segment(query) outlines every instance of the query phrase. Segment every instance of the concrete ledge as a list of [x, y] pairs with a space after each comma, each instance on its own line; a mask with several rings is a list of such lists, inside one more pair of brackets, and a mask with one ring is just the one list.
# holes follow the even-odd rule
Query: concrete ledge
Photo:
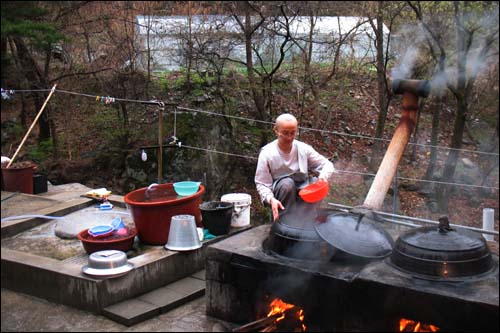
[[[82, 273], [82, 266], [86, 264], [88, 257], [73, 257], [60, 261], [55, 259], [37, 255], [24, 251], [18, 251], [2, 247], [1, 252], [1, 283], [3, 287], [94, 313], [101, 314], [103, 309], [114, 304], [140, 296], [196, 273], [191, 279], [191, 285], [197, 288], [182, 290], [182, 282], [174, 291], [184, 296], [188, 301], [190, 297], [198, 297], [204, 294], [204, 272], [206, 251], [209, 246], [233, 235], [252, 228], [252, 226], [232, 229], [228, 235], [220, 236], [203, 242], [203, 246], [198, 250], [179, 252], [166, 250], [163, 246], [146, 247], [146, 251], [128, 260], [135, 268], [123, 276], [104, 279], [91, 277]], [[94, 204], [96, 200], [88, 198], [77, 197], [66, 202], [56, 201], [51, 207], [38, 210], [33, 214], [63, 216]], [[47, 222], [47, 219], [33, 218], [2, 223], [2, 238], [12, 236], [20, 232]], [[111, 196], [110, 201], [117, 206], [126, 207], [122, 196]], [[159, 304], [159, 311], [167, 311], [173, 303]], [[125, 317], [130, 322], [134, 316], [130, 314]]]
[[[102, 279], [90, 277], [81, 272], [82, 264], [72, 262], [68, 260], [63, 261], [5, 248], [1, 249], [1, 279], [2, 287], [32, 295], [95, 313], [100, 314], [105, 307], [146, 293], [159, 288], [204, 269], [206, 251], [209, 245], [224, 239], [224, 237], [219, 237], [203, 242], [202, 248], [193, 251], [179, 252], [166, 250], [163, 246], [153, 247], [146, 252], [128, 260], [136, 267], [125, 275], [114, 278]], [[198, 273], [198, 278], [192, 278], [192, 280], [205, 282], [200, 278], [202, 273]], [[198, 292], [195, 296], [201, 296]]]
[[107, 317], [117, 322], [127, 326], [131, 326], [160, 314], [160, 308], [156, 305], [143, 301], [139, 299], [132, 299], [108, 307], [104, 309], [103, 314]]
[[142, 294], [178, 280], [204, 268], [205, 246], [197, 250], [186, 253], [166, 251], [163, 247], [156, 248], [145, 254], [128, 260], [136, 267], [125, 275], [114, 278], [100, 279], [87, 276], [81, 272], [82, 265], [75, 264], [8, 249], [2, 247], [1, 282], [3, 287], [85, 310], [96, 313], [100, 313], [104, 307]]
[[[83, 198], [79, 198], [77, 199], [65, 202], [56, 202], [53, 206], [39, 210], [35, 213], [30, 213], [30, 215], [37, 214], [35, 215], [63, 216], [89, 206], [93, 203], [93, 199]], [[10, 221], [2, 222], [1, 227], [1, 239], [8, 237], [37, 226], [47, 222], [47, 219], [39, 218], [29, 218], [25, 219], [13, 220]]]
[[[142, 295], [136, 298], [127, 300], [107, 307], [103, 309], [103, 315], [115, 321], [128, 326], [133, 325], [162, 313], [167, 312], [181, 305], [204, 295], [205, 289], [205, 281], [195, 277], [193, 276], [184, 278], [175, 282]], [[195, 274], [205, 273], [202, 271]]]

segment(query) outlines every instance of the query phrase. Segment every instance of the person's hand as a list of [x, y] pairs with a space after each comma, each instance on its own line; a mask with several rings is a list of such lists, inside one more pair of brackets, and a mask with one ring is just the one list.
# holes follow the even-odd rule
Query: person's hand
[[318, 176], [318, 182], [328, 182], [328, 181], [324, 176], [320, 176], [319, 178]]
[[272, 208], [273, 220], [275, 221], [278, 219], [279, 215], [278, 209], [285, 209], [281, 202], [275, 198], [273, 198], [270, 200], [271, 210]]

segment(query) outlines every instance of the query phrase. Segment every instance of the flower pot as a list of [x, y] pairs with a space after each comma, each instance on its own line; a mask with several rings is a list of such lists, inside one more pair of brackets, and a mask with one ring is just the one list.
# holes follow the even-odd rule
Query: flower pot
[[5, 191], [14, 192], [20, 192], [29, 194], [33, 194], [33, 178], [35, 166], [33, 164], [25, 165], [17, 167], [13, 166], [6, 168], [2, 167], [3, 186]]

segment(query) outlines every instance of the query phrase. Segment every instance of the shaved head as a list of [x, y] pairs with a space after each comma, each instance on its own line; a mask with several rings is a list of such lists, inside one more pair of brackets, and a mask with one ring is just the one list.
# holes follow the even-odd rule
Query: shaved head
[[286, 123], [295, 122], [293, 123], [297, 124], [297, 119], [292, 114], [286, 113], [284, 114], [282, 114], [276, 118], [275, 126], [278, 127]]

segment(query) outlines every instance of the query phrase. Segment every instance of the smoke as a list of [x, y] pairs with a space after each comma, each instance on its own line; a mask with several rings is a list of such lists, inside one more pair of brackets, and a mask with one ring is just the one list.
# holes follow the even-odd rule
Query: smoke
[[404, 25], [400, 32], [396, 33], [396, 37], [394, 39], [397, 44], [394, 51], [401, 56], [398, 57], [398, 62], [391, 70], [390, 77], [391, 75], [392, 80], [399, 79], [407, 79], [412, 77], [415, 64], [420, 52], [421, 45], [424, 40], [424, 35], [421, 26], [414, 27], [416, 26]]
[[[429, 16], [425, 23], [433, 35], [420, 24], [414, 25], [405, 25], [398, 31], [393, 32], [392, 48], [397, 61], [390, 73], [391, 79], [410, 79], [415, 78], [416, 66], [425, 60], [429, 63], [438, 59], [441, 54], [445, 56], [442, 63], [428, 69], [428, 73], [422, 73], [430, 80], [433, 93], [437, 95], [443, 94], [448, 85], [456, 86], [459, 78], [471, 79], [476, 77], [493, 63], [498, 63], [498, 28], [499, 20], [498, 5], [495, 10], [489, 11], [480, 17], [472, 14], [464, 14], [463, 23], [467, 30], [457, 37], [457, 28], [454, 20], [439, 19]], [[459, 72], [457, 64], [461, 59], [465, 59], [465, 72]], [[432, 61], [429, 56], [431, 46], [438, 58]], [[465, 52], [458, 44], [463, 42], [467, 46]], [[432, 37], [438, 37], [439, 43]], [[421, 63], [425, 67], [430, 67], [424, 63]], [[489, 52], [484, 51], [489, 48]]]

